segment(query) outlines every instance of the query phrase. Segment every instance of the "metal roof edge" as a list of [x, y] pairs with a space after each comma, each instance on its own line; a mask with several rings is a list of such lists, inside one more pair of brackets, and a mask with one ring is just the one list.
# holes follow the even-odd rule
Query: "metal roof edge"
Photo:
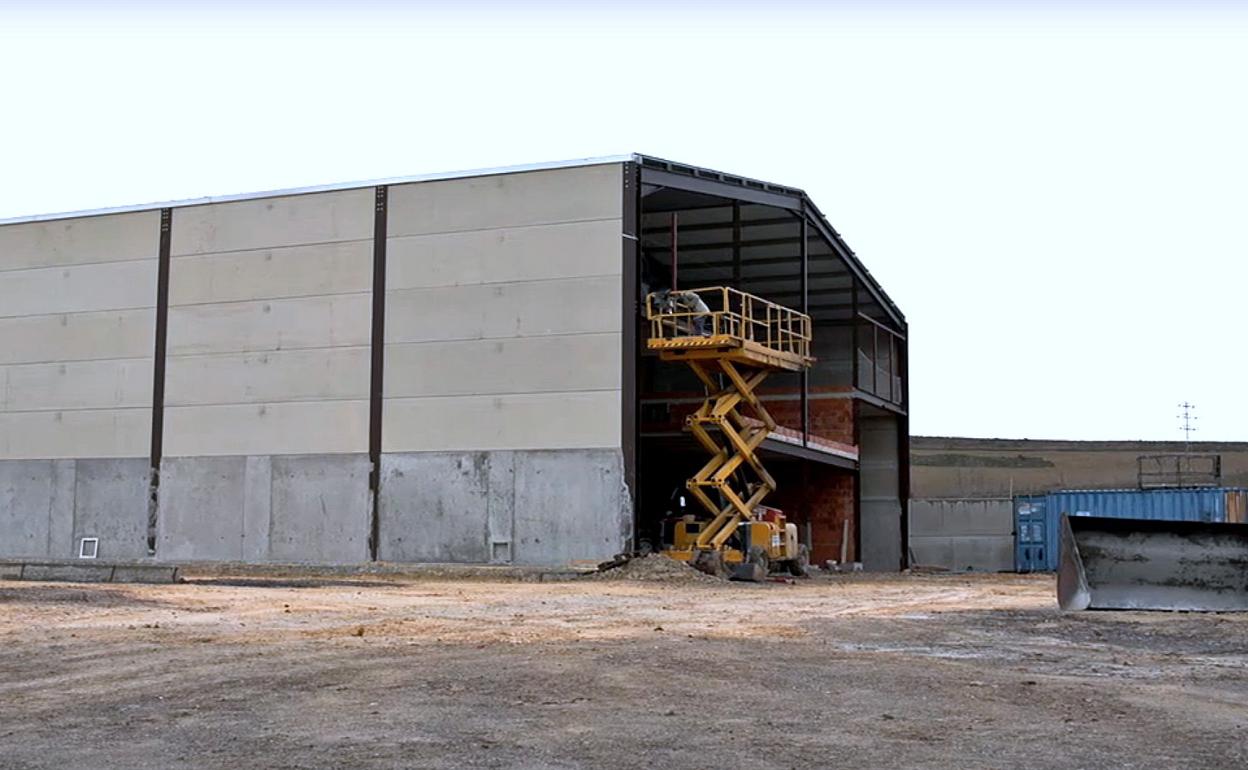
[[635, 162], [642, 156], [635, 154], [626, 154], [507, 166], [434, 173], [289, 188], [138, 204], [73, 211], [0, 218], [0, 225], [28, 223], [136, 212], [228, 202], [357, 189], [387, 185], [392, 185], [558, 169]]
[[661, 165], [676, 173], [792, 197], [822, 221], [841, 247], [861, 272], [868, 285], [904, 326], [905, 316], [804, 190], [792, 187], [676, 162], [650, 155], [631, 153], [626, 154], [507, 166], [434, 173], [261, 191], [64, 212], [0, 218], [0, 226], [127, 213], [230, 202], [412, 183], [632, 162], [642, 165]]
[[805, 190], [687, 164], [680, 163], [650, 155], [638, 154], [634, 158], [640, 165], [664, 170], [698, 179], [713, 181], [790, 197], [802, 206], [822, 223], [834, 241], [831, 245], [843, 252], [843, 257], [851, 262], [870, 291], [876, 295], [887, 312], [905, 329], [907, 325], [905, 315], [821, 211]]
[[658, 168], [697, 178], [737, 185], [745, 188], [763, 190], [800, 199], [806, 196], [805, 191], [790, 186], [777, 184], [757, 179], [678, 162], [645, 154], [634, 154], [634, 160], [644, 166]]
[[824, 223], [839, 246], [846, 252], [846, 257], [854, 262], [861, 271], [862, 275], [870, 290], [874, 291], [885, 306], [895, 317], [900, 323], [904, 329], [908, 329], [908, 323], [904, 314], [879, 282], [831, 223], [814, 202], [807, 193], [803, 193], [803, 198], [810, 211]]

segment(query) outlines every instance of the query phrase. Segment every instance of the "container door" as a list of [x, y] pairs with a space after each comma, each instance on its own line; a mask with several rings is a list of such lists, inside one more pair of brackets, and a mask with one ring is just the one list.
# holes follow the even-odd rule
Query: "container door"
[[1015, 497], [1016, 571], [1025, 573], [1050, 570], [1049, 561], [1049, 542], [1046, 511], [1046, 498], [1042, 496]]

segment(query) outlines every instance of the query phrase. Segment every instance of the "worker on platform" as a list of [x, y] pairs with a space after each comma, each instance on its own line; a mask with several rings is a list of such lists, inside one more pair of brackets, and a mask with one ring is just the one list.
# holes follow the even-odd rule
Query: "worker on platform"
[[710, 309], [698, 294], [692, 291], [679, 291], [673, 290], [668, 294], [677, 312], [682, 312], [692, 314], [692, 325], [694, 334], [698, 336], [710, 336]]

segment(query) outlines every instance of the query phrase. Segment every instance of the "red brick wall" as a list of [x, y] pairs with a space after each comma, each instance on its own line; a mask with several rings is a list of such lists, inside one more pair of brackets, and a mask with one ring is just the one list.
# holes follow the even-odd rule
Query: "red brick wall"
[[[811, 398], [808, 402], [811, 435], [831, 441], [854, 445], [853, 407], [851, 398]], [[764, 404], [779, 425], [801, 431], [801, 399], [787, 399], [783, 401], [765, 401]]]
[[811, 563], [822, 565], [828, 560], [841, 560], [842, 537], [845, 537], [847, 561], [856, 561], [855, 534], [853, 530], [854, 514], [854, 477], [848, 473], [832, 474], [824, 472], [815, 474], [807, 489], [807, 510], [811, 523]]
[[846, 536], [847, 561], [856, 561], [854, 523], [854, 478], [850, 472], [832, 467], [811, 464], [803, 472], [799, 466], [788, 466], [774, 469], [778, 488], [775, 494], [767, 498], [765, 504], [782, 509], [799, 528], [799, 538], [805, 542], [808, 521], [810, 525], [812, 563], [822, 565], [829, 560], [841, 561], [842, 536]]
[[[810, 428], [811, 435], [831, 441], [852, 445], [854, 441], [853, 408], [851, 398], [811, 398], [809, 402]], [[767, 400], [762, 402], [779, 426], [801, 431], [801, 398], [794, 397], [783, 400]], [[662, 423], [644, 422], [641, 427], [643, 432], [658, 431], [678, 431], [683, 429], [685, 417], [695, 411], [700, 404], [694, 403], [670, 404], [669, 418]], [[752, 416], [752, 410], [747, 406], [743, 406], [740, 411], [747, 416]]]

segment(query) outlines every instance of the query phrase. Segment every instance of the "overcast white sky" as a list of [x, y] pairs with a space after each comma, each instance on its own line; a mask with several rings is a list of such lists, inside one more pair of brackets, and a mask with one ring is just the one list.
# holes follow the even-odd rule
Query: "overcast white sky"
[[1248, 15], [1228, 2], [974, 3], [660, 3], [531, 5], [476, 3], [19, 3], [0, 1], [0, 179], [0, 217], [441, 171], [640, 152], [805, 188], [907, 315], [911, 325], [913, 432], [917, 434], [1096, 439], [1177, 439], [1176, 403], [1186, 398], [1198, 405], [1200, 440], [1248, 440], [1248, 411], [1242, 406], [1248, 368], [1243, 305], [1248, 275]]

